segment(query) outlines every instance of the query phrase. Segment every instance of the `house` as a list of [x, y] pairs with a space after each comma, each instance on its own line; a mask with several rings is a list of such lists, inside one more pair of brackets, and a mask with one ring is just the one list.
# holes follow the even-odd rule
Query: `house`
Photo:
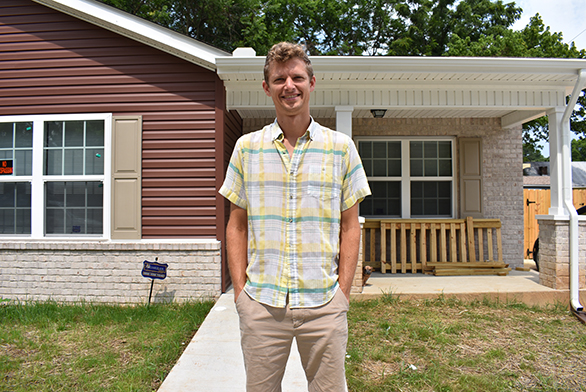
[[[550, 162], [529, 162], [527, 163], [523, 163], [523, 181], [525, 189], [549, 189], [550, 185]], [[572, 184], [572, 189], [586, 189], [586, 162], [583, 162], [571, 162]]]
[[[0, 6], [0, 159], [13, 166], [13, 174], [0, 176], [2, 222], [0, 228], [0, 296], [4, 298], [144, 302], [149, 294], [150, 280], [140, 276], [144, 260], [168, 264], [167, 278], [156, 282], [154, 296], [158, 302], [219, 295], [230, 284], [223, 244], [228, 205], [218, 192], [236, 137], [273, 121], [273, 105], [261, 88], [263, 57], [244, 47], [229, 54], [92, 0], [3, 0]], [[312, 57], [317, 83], [311, 102], [313, 118], [323, 124], [353, 137], [362, 157], [374, 195], [362, 203], [360, 213], [367, 219], [382, 217], [439, 219], [468, 217], [495, 218], [501, 220], [503, 256], [512, 267], [523, 264], [523, 173], [519, 168], [522, 161], [522, 124], [548, 112], [554, 141], [551, 150], [561, 149], [567, 95], [585, 82], [578, 75], [586, 66], [585, 60], [549, 59], [392, 57]], [[565, 221], [562, 204], [564, 159], [551, 158], [556, 170], [552, 180], [551, 222]]]
[[225, 205], [216, 193], [234, 142], [242, 130], [239, 115], [225, 111], [223, 83], [216, 74], [215, 59], [229, 54], [92, 0], [55, 1], [3, 0], [0, 4], [0, 87], [1, 158], [13, 158], [14, 175], [2, 177], [2, 236], [0, 296], [4, 298], [76, 300], [80, 298], [111, 302], [143, 302], [149, 297], [150, 281], [141, 275], [144, 260], [168, 264], [167, 277], [154, 285], [154, 299], [163, 301], [216, 296], [222, 289], [222, 276], [228, 276], [222, 264], [221, 245], [224, 241]]

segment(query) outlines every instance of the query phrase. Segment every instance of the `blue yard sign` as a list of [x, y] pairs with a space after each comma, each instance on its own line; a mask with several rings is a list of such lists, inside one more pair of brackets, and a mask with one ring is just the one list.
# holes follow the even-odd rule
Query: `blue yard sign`
[[161, 279], [161, 280], [166, 278], [166, 271], [169, 264], [164, 264], [156, 262], [151, 262], [144, 260], [143, 264], [143, 268], [141, 273], [143, 277], [153, 279]]
[[156, 257], [154, 262], [150, 262], [146, 260], [143, 261], [143, 268], [141, 273], [143, 277], [151, 279], [151, 284], [148, 303], [150, 307], [154, 282], [154, 279], [165, 279], [167, 275], [167, 270], [168, 264], [158, 263], [158, 257]]

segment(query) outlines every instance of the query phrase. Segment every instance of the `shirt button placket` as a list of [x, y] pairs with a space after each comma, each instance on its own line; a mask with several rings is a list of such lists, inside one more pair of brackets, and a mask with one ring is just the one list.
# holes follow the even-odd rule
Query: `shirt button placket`
[[296, 212], [296, 200], [295, 196], [297, 191], [296, 186], [297, 158], [298, 160], [297, 154], [294, 153], [291, 161], [291, 165], [288, 178], [289, 199], [288, 202], [288, 226], [287, 228], [289, 240], [287, 245], [288, 247], [288, 259], [292, 264], [290, 267], [291, 279], [290, 288], [295, 288], [296, 284], [295, 282], [297, 278], [296, 265], [296, 256], [295, 252], [297, 239], [297, 233], [296, 233], [294, 220]]

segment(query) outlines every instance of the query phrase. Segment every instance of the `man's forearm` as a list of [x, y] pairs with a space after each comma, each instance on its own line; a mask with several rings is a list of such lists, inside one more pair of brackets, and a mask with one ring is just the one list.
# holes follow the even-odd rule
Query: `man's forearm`
[[234, 233], [230, 235], [227, 230], [227, 248], [228, 264], [233, 287], [236, 295], [238, 295], [243, 288], [246, 282], [247, 254], [247, 250], [246, 245], [242, 246], [242, 242], [247, 242], [247, 240], [242, 240], [241, 233]]
[[342, 218], [340, 236], [340, 249], [338, 271], [338, 279], [340, 287], [348, 299], [349, 298], [358, 260], [360, 241], [360, 225], [358, 219], [358, 206], [356, 205], [342, 213]]
[[231, 212], [229, 221], [226, 230], [226, 247], [230, 274], [236, 298], [243, 289], [246, 282], [246, 270], [248, 262], [247, 257], [248, 235], [248, 231], [246, 210], [233, 206]]

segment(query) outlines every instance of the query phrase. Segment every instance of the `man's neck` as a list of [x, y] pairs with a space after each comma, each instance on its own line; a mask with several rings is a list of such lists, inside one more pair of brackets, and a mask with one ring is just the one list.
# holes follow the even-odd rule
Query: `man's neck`
[[300, 115], [296, 116], [277, 116], [277, 121], [284, 135], [284, 144], [290, 156], [292, 156], [297, 141], [299, 137], [303, 136], [307, 130], [311, 121], [311, 117], [308, 114], [303, 116]]
[[280, 127], [284, 134], [285, 139], [287, 139], [294, 146], [297, 139], [305, 134], [311, 122], [311, 118], [309, 114], [302, 116], [277, 116], [277, 121]]

